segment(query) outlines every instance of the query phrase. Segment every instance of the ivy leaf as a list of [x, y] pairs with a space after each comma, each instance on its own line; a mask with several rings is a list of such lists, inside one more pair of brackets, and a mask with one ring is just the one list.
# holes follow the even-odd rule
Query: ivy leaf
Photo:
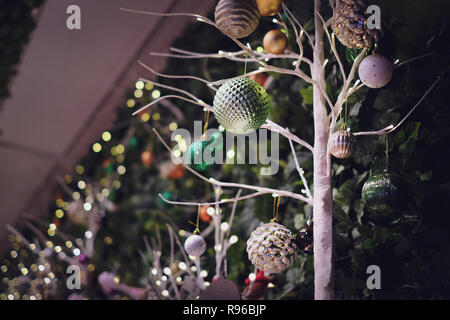
[[303, 103], [307, 105], [313, 105], [313, 86], [308, 86], [308, 87], [301, 89], [300, 92], [302, 96], [303, 100]]
[[396, 105], [394, 92], [389, 90], [382, 90], [377, 96], [373, 104], [373, 108], [377, 110], [384, 111], [382, 110], [394, 109], [398, 108], [398, 105]]
[[335, 168], [333, 168], [335, 171], [335, 176], [337, 176], [342, 173], [345, 169], [345, 166], [341, 165], [337, 166], [339, 165], [334, 165], [333, 167]]
[[[334, 198], [335, 202], [343, 206], [349, 206], [356, 191], [357, 186], [354, 180], [355, 179], [348, 179], [340, 186], [337, 193]], [[347, 212], [345, 213], [348, 213], [348, 209]]]

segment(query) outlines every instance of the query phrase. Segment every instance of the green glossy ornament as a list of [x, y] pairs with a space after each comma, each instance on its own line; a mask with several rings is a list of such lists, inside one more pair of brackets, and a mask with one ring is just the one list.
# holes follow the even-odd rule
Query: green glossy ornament
[[205, 140], [200, 140], [193, 142], [190, 146], [188, 150], [188, 157], [190, 160], [190, 166], [198, 171], [205, 171], [211, 168], [215, 163], [208, 161], [210, 159], [204, 159], [204, 154], [210, 154], [213, 158], [215, 155], [215, 150], [213, 146], [211, 146], [211, 141]]
[[260, 128], [264, 123], [268, 117], [271, 109], [270, 102], [270, 97], [262, 86], [256, 82], [246, 77], [240, 77], [229, 80], [222, 85], [216, 93], [214, 100], [213, 109], [214, 114], [218, 122], [227, 130], [236, 134], [247, 134]]
[[[171, 201], [173, 198], [173, 192], [168, 190], [169, 191], [166, 191], [162, 192], [162, 196], [167, 200]], [[165, 201], [158, 197], [158, 199], [160, 203], [163, 207], [166, 207], [168, 205]]]
[[403, 181], [399, 175], [387, 173], [383, 173], [381, 174], [376, 174], [370, 177], [364, 184], [362, 190], [362, 200], [368, 210], [377, 213], [387, 213], [387, 214], [395, 212], [401, 206], [403, 195], [402, 188], [403, 190]]
[[131, 138], [130, 136], [129, 142], [129, 146], [134, 148], [135, 147], [138, 145], [138, 138], [136, 136], [132, 136]]
[[105, 168], [105, 172], [108, 174], [110, 174], [114, 172], [114, 167], [113, 163], [108, 164]]
[[[223, 144], [224, 138], [223, 140], [222, 134], [222, 133], [218, 131], [214, 133], [213, 133], [210, 138], [211, 143], [210, 146], [214, 148], [216, 149], [214, 150], [222, 150], [223, 148]], [[216, 140], [220, 138], [222, 138], [221, 140]]]

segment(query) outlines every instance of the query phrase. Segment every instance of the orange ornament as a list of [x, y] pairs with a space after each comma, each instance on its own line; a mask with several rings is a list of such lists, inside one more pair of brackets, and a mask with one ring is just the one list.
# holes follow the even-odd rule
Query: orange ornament
[[276, 14], [280, 11], [283, 0], [256, 0], [259, 11], [261, 16], [272, 16]]
[[148, 168], [152, 163], [154, 159], [153, 153], [151, 151], [147, 150], [141, 154], [141, 161], [144, 166]]
[[173, 179], [175, 180], [180, 179], [184, 176], [185, 172], [185, 168], [183, 165], [179, 164], [180, 165], [175, 165], [174, 167], [169, 174], [169, 178]]
[[266, 33], [266, 34], [263, 39], [263, 46], [265, 50], [269, 53], [276, 54], [281, 54], [286, 50], [288, 42], [288, 40], [285, 34], [279, 30], [275, 29]]
[[202, 206], [200, 209], [199, 217], [202, 221], [207, 223], [211, 221], [212, 219], [212, 218], [207, 212], [207, 211], [210, 206]]

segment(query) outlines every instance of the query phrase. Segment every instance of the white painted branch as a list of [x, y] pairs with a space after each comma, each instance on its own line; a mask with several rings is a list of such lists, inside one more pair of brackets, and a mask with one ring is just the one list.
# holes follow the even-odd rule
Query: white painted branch
[[175, 205], [192, 206], [210, 206], [224, 204], [250, 199], [258, 196], [267, 194], [267, 192], [256, 192], [248, 195], [243, 196], [235, 198], [227, 199], [222, 199], [218, 201], [210, 202], [188, 202], [172, 201], [165, 198], [162, 194], [158, 194], [159, 197], [165, 202], [169, 204]]
[[308, 143], [292, 133], [290, 131], [288, 128], [284, 128], [270, 120], [265, 121], [267, 122], [260, 128], [265, 128], [272, 131], [277, 132], [282, 135], [288, 139], [293, 141], [305, 147], [313, 153], [314, 153], [314, 148]]
[[312, 195], [309, 188], [307, 181], [304, 175], [304, 170], [300, 167], [296, 153], [294, 146], [291, 139], [289, 139], [289, 142], [293, 156], [296, 168], [302, 181], [305, 188], [305, 190], [306, 194], [309, 199], [312, 199]]
[[[303, 201], [308, 203], [312, 203], [311, 199], [306, 198], [302, 195], [288, 191], [279, 190], [275, 189], [256, 186], [249, 185], [245, 184], [233, 183], [223, 182], [216, 180], [213, 178], [207, 178], [196, 171], [186, 164], [182, 163], [182, 164], [186, 169], [194, 174], [201, 179], [216, 186], [225, 187], [232, 187], [239, 188], [248, 189], [267, 194], [269, 193], [271, 194], [275, 193], [280, 196], [284, 196], [292, 198]], [[171, 149], [157, 131], [154, 127], [153, 130], [159, 139], [170, 153], [172, 153]]]

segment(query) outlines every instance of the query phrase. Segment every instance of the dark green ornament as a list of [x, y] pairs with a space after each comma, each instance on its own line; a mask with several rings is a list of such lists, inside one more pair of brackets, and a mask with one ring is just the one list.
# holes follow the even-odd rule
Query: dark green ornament
[[135, 136], [131, 136], [129, 140], [129, 146], [134, 148], [135, 147], [138, 145], [138, 138]]
[[215, 96], [213, 106], [213, 112], [218, 122], [227, 130], [236, 134], [247, 134], [260, 128], [268, 118], [270, 111], [270, 97], [262, 86], [250, 79], [245, 77], [239, 77], [227, 81], [220, 87]]
[[109, 163], [105, 168], [105, 172], [108, 174], [110, 174], [114, 172], [114, 165], [113, 163]]
[[[167, 200], [171, 201], [173, 198], [173, 192], [168, 190], [163, 192], [162, 191], [162, 196]], [[166, 208], [167, 204], [164, 200], [159, 197], [158, 198], [158, 199], [160, 203], [164, 208], [165, 206]]]
[[208, 161], [211, 159], [205, 159], [205, 155], [211, 155], [211, 157], [215, 157], [215, 150], [212, 145], [211, 141], [205, 140], [200, 140], [193, 142], [190, 146], [188, 150], [188, 157], [190, 161], [190, 166], [194, 169], [198, 171], [205, 171], [211, 168], [215, 164], [214, 161]]
[[111, 192], [109, 192], [108, 199], [109, 200], [114, 202], [115, 201], [116, 193], [116, 189], [112, 188], [108, 190]]
[[375, 174], [368, 179], [363, 186], [362, 191], [362, 201], [368, 210], [377, 213], [384, 213], [389, 214], [398, 210], [401, 205], [403, 197], [403, 181], [399, 175], [387, 173], [380, 174]]

